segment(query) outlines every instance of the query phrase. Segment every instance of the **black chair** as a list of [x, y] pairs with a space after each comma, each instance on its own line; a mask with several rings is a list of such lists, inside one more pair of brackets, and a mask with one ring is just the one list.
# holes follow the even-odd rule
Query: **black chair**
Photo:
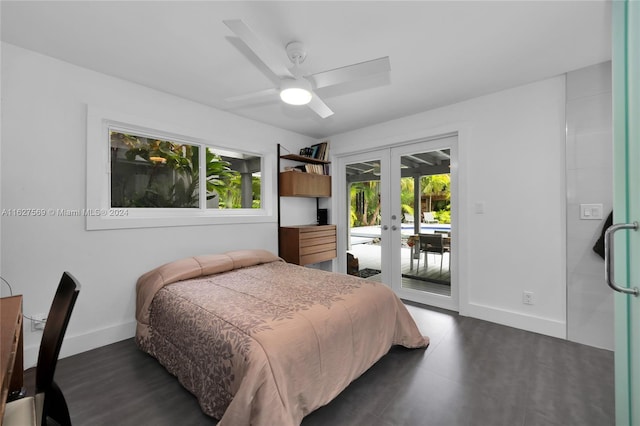
[[20, 399], [7, 403], [2, 425], [7, 426], [25, 426], [29, 425], [46, 426], [48, 417], [61, 426], [71, 426], [70, 416], [67, 404], [62, 392], [54, 380], [54, 376], [58, 358], [65, 334], [80, 288], [75, 278], [69, 272], [64, 272], [59, 284], [46, 320], [40, 347], [36, 370], [36, 396]]
[[435, 233], [433, 234], [419, 234], [419, 254], [417, 268], [419, 271], [420, 261], [420, 257], [423, 252], [425, 255], [425, 266], [428, 270], [428, 253], [433, 253], [441, 255], [441, 259], [440, 272], [442, 272], [444, 253], [448, 251], [448, 249], [444, 244], [443, 238], [443, 234]]

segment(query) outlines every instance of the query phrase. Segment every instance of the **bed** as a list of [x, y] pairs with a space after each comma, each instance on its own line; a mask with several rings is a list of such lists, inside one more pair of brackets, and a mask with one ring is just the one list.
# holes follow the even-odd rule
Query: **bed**
[[154, 357], [194, 395], [205, 413], [220, 420], [219, 426], [290, 426], [299, 425], [305, 415], [329, 402], [386, 353], [393, 344], [412, 348], [422, 348], [428, 346], [429, 339], [422, 335], [404, 305], [387, 286], [356, 277], [288, 264], [272, 253], [262, 250], [243, 250], [188, 258], [163, 265], [141, 276], [136, 285], [136, 342], [140, 348]]

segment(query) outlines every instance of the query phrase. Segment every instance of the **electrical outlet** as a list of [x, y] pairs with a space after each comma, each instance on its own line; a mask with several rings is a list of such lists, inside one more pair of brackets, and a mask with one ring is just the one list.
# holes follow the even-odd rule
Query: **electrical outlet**
[[47, 317], [47, 313], [40, 313], [38, 314], [34, 314], [30, 317], [31, 323], [31, 330], [32, 332], [44, 330]]
[[533, 292], [528, 291], [524, 291], [523, 294], [523, 301], [522, 299], [523, 304], [530, 305], [534, 305]]

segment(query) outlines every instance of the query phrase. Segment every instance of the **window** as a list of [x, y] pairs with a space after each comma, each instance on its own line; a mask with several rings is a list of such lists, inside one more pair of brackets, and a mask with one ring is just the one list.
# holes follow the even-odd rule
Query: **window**
[[211, 148], [207, 148], [205, 161], [206, 167], [207, 196], [206, 207], [221, 209], [238, 209], [242, 208], [257, 209], [261, 208], [261, 159], [257, 156]]
[[[191, 144], [143, 136], [111, 129], [109, 133], [111, 153], [111, 208], [200, 208], [200, 173], [204, 172], [206, 185], [204, 208], [209, 209], [238, 209], [242, 208], [259, 209], [261, 185], [260, 170], [261, 157]], [[204, 150], [204, 158], [199, 157]]]
[[111, 161], [111, 208], [199, 208], [199, 157], [200, 147], [196, 145], [178, 143], [166, 140], [156, 139], [110, 130]]
[[236, 148], [237, 145], [262, 147], [259, 142], [249, 141], [242, 143], [234, 141], [233, 150], [209, 141], [200, 136], [186, 135], [167, 125], [129, 117], [121, 113], [107, 113], [94, 108], [88, 108], [87, 175], [87, 229], [105, 229], [176, 226], [206, 224], [276, 222], [272, 208], [273, 190], [265, 195], [265, 190], [274, 187], [273, 175], [264, 175], [263, 170], [275, 170], [275, 154], [250, 152]]

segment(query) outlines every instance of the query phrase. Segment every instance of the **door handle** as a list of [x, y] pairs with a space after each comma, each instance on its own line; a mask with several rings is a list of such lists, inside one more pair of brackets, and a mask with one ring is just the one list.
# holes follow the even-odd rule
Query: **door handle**
[[387, 225], [383, 225], [382, 228], [382, 230], [388, 230], [388, 226]]
[[393, 225], [392, 225], [391, 229], [394, 231], [396, 231], [398, 229], [397, 226]]
[[613, 241], [615, 232], [624, 229], [638, 230], [639, 226], [638, 221], [632, 223], [618, 224], [613, 225], [608, 228], [605, 233], [604, 243], [605, 265], [605, 275], [607, 283], [613, 290], [626, 294], [632, 294], [637, 297], [640, 293], [640, 291], [637, 287], [631, 288], [620, 287], [615, 282], [613, 271]]

